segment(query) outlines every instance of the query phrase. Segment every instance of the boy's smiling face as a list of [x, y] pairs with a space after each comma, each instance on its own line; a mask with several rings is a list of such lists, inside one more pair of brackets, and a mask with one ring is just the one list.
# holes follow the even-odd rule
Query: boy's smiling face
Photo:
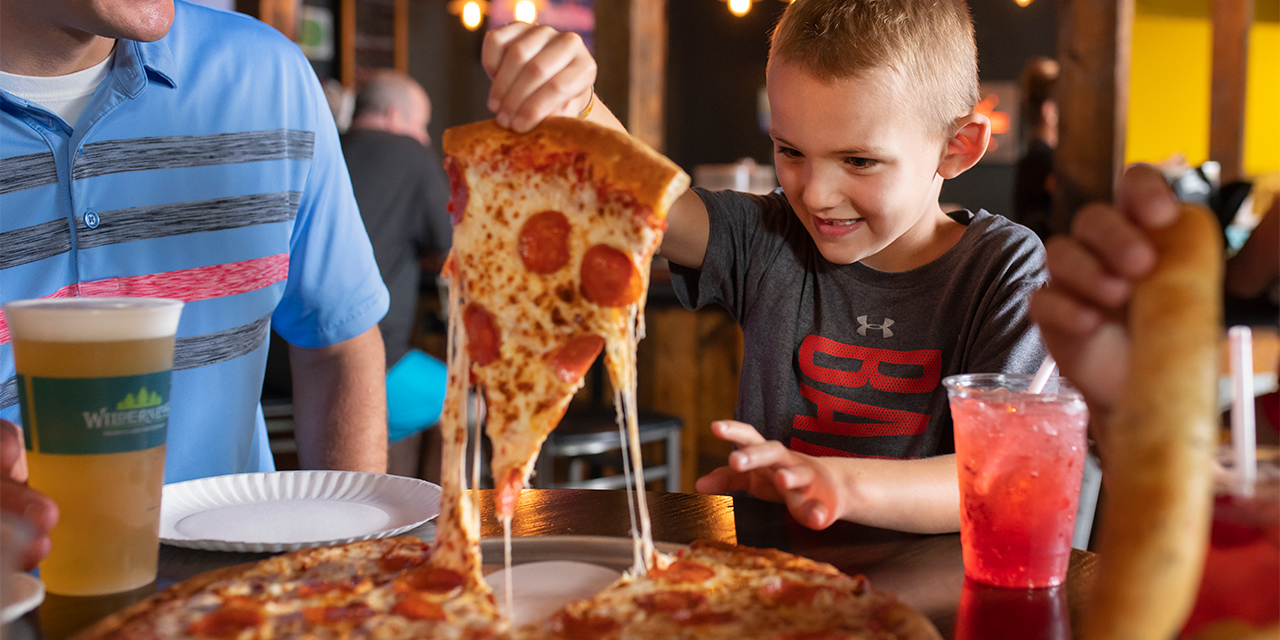
[[875, 69], [831, 82], [822, 82], [798, 64], [776, 60], [769, 64], [767, 86], [771, 109], [771, 127], [777, 176], [788, 200], [825, 259], [843, 265], [858, 262], [882, 271], [902, 271], [926, 264], [951, 245], [940, 236], [955, 236], [940, 208], [937, 201], [943, 178], [937, 172], [948, 146], [942, 135], [926, 126], [913, 99], [902, 87], [902, 78], [884, 69]]

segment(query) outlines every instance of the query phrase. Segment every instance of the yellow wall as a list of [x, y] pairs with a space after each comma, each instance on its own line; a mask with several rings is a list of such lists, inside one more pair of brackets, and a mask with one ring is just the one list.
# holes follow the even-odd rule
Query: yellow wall
[[[1130, 107], [1126, 143], [1126, 161], [1160, 162], [1179, 152], [1185, 156], [1190, 164], [1197, 165], [1208, 159], [1212, 36], [1210, 21], [1201, 18], [1143, 14], [1140, 9], [1134, 23], [1130, 86]], [[1280, 22], [1255, 22], [1250, 34], [1250, 59], [1246, 92], [1245, 171], [1251, 175], [1280, 172]]]

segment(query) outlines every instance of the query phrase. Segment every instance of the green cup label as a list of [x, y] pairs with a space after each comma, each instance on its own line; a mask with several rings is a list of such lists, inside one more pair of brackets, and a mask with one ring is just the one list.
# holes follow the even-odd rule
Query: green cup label
[[54, 378], [17, 376], [22, 417], [27, 433], [26, 448], [40, 453], [78, 455], [128, 452], [152, 448], [165, 444], [170, 404], [170, 370], [140, 375], [96, 378]]

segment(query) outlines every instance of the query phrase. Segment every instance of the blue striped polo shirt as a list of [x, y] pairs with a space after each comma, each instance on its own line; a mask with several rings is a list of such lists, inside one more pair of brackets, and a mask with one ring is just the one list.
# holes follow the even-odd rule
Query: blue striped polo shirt
[[[110, 74], [93, 96], [74, 128], [42, 107], [0, 90], [0, 302], [29, 298], [76, 296], [142, 296], [176, 298], [186, 302], [177, 336], [168, 437], [166, 483], [220, 474], [274, 469], [259, 403], [271, 326], [292, 344], [313, 349], [350, 339], [377, 325], [390, 303], [355, 203], [332, 117], [314, 72], [297, 47], [272, 28], [251, 18], [177, 0], [174, 24], [164, 39], [151, 43], [118, 41]], [[13, 353], [8, 326], [0, 315], [0, 418], [20, 423]]]

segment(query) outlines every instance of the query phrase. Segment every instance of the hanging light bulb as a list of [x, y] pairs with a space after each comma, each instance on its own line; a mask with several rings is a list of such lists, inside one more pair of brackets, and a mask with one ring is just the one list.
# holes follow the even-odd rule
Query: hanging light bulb
[[752, 4], [752, 0], [728, 0], [728, 4], [730, 12], [737, 17], [743, 17], [750, 11]]
[[470, 31], [476, 30], [481, 24], [483, 17], [480, 5], [474, 1], [468, 1], [462, 6], [461, 18], [463, 25]]
[[449, 12], [460, 17], [462, 23], [467, 30], [474, 31], [480, 27], [489, 11], [489, 0], [453, 0], [446, 6]]
[[537, 17], [537, 8], [535, 4], [532, 0], [521, 0], [515, 4], [514, 13], [515, 20], [531, 24], [534, 23]]
[[1021, 7], [1025, 7], [1032, 3], [1033, 0], [1015, 0], [1016, 4]]

